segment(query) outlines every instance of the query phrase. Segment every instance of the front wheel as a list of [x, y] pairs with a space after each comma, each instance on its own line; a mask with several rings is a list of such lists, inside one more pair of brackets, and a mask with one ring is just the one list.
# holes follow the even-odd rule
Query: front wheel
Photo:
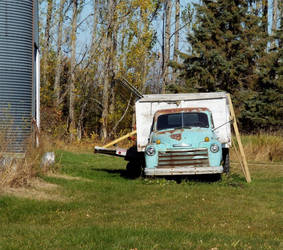
[[223, 172], [227, 174], [229, 174], [230, 170], [230, 164], [229, 149], [227, 148], [223, 148], [223, 154], [222, 152], [223, 160]]
[[139, 161], [135, 162], [132, 161], [128, 162], [128, 163], [126, 167], [128, 177], [133, 178], [137, 178], [141, 176], [142, 176], [143, 172], [142, 162], [141, 164]]

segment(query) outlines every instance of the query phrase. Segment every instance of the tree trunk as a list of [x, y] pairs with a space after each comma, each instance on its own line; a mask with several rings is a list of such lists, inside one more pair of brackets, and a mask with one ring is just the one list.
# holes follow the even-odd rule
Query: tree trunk
[[42, 81], [43, 85], [45, 85], [47, 81], [47, 68], [49, 51], [50, 43], [50, 34], [51, 24], [53, 9], [53, 0], [47, 0], [48, 4], [47, 3], [47, 8], [46, 25], [44, 39], [44, 44], [42, 52], [42, 74], [43, 78]]
[[164, 2], [165, 20], [165, 26], [164, 31], [165, 29], [164, 39], [163, 44], [164, 42], [163, 54], [164, 62], [163, 60], [162, 79], [162, 93], [165, 93], [166, 86], [167, 86], [169, 81], [169, 77], [168, 66], [170, 58], [170, 44], [171, 22], [172, 2], [171, 0], [167, 0]]
[[268, 33], [268, 0], [262, 0], [263, 16], [262, 14], [263, 26], [263, 30], [267, 35]]
[[108, 125], [109, 103], [110, 96], [109, 89], [110, 91], [111, 77], [111, 69], [112, 59], [111, 55], [112, 47], [112, 42], [113, 24], [112, 20], [113, 16], [112, 16], [114, 5], [114, 0], [108, 0], [108, 7], [107, 16], [108, 20], [107, 24], [108, 24], [107, 30], [106, 41], [106, 48], [105, 52], [106, 56], [105, 65], [105, 73], [103, 91], [102, 98], [102, 102], [103, 108], [101, 120], [102, 120], [101, 136], [102, 140], [106, 140], [108, 136], [108, 130], [107, 132]]
[[95, 55], [96, 42], [97, 34], [98, 15], [99, 8], [99, 4], [98, 0], [93, 0], [93, 8], [94, 12], [93, 17], [93, 24], [92, 35], [91, 50], [90, 48], [91, 58], [93, 59]]
[[66, 2], [66, 0], [60, 0], [59, 13], [58, 27], [57, 34], [57, 55], [55, 71], [54, 91], [55, 95], [55, 104], [59, 109], [60, 101], [60, 95], [61, 89], [60, 84], [62, 68], [62, 35], [64, 16], [64, 6]]
[[85, 113], [87, 105], [87, 97], [89, 96], [86, 96], [83, 104], [81, 108], [80, 113], [78, 120], [77, 131], [77, 138], [80, 142], [81, 141], [83, 132], [83, 122], [85, 115]]
[[73, 0], [73, 13], [72, 22], [71, 43], [71, 58], [70, 73], [71, 79], [69, 89], [69, 112], [70, 132], [70, 138], [71, 142], [74, 138], [75, 130], [75, 115], [74, 106], [75, 92], [74, 94], [75, 87], [75, 83], [76, 79], [75, 75], [76, 57], [76, 42], [77, 36], [76, 38], [77, 32], [77, 24], [78, 4], [78, 0]]
[[[283, 2], [281, 2], [283, 1], [279, 2], [279, 9], [280, 21], [279, 28], [282, 32], [283, 28]], [[281, 48], [283, 47], [283, 39], [281, 34], [281, 38], [280, 36], [278, 43], [280, 49]]]
[[[273, 0], [273, 5], [272, 20], [272, 29], [271, 34], [273, 37], [275, 33], [277, 29], [277, 16], [278, 6], [278, 2], [277, 0]], [[272, 49], [276, 46], [275, 41], [274, 37], [273, 39], [272, 37], [272, 41], [270, 47]]]
[[144, 94], [146, 90], [146, 80], [148, 72], [147, 67], [147, 55], [145, 55], [143, 60], [142, 69], [142, 83], [141, 81], [142, 87], [142, 94]]
[[256, 2], [255, 11], [256, 16], [259, 16], [261, 8], [261, 3], [259, 0]]
[[83, 85], [84, 89], [83, 93], [84, 93], [81, 97], [82, 104], [80, 107], [80, 112], [77, 118], [76, 117], [77, 137], [77, 141], [81, 141], [83, 135], [84, 127], [84, 120], [86, 117], [86, 110], [88, 106], [88, 102], [90, 98], [95, 98], [93, 97], [97, 94], [92, 91], [92, 86], [95, 82], [95, 75], [97, 72], [96, 68], [96, 64], [97, 40], [96, 42], [97, 36], [98, 13], [99, 9], [99, 1], [97, 0], [93, 0], [93, 19], [92, 38], [90, 46], [88, 62], [87, 63], [87, 70], [85, 74], [85, 80], [81, 81]]
[[110, 70], [111, 88], [111, 101], [109, 111], [110, 109], [110, 113], [113, 113], [115, 110], [115, 98], [116, 100], [115, 91], [115, 80], [114, 82], [115, 77], [115, 73], [117, 50], [117, 40], [118, 26], [116, 14], [116, 0], [113, 0], [113, 7], [112, 14], [113, 18], [112, 21], [113, 25], [113, 29], [111, 49], [111, 65]]
[[[180, 20], [180, 0], [175, 0], [175, 30], [174, 37], [175, 35], [174, 48], [173, 61], [177, 63], [178, 61], [178, 57], [177, 52], [179, 49], [179, 38]], [[175, 69], [173, 69], [172, 79], [172, 83], [174, 84], [176, 83], [177, 75], [177, 70]]]

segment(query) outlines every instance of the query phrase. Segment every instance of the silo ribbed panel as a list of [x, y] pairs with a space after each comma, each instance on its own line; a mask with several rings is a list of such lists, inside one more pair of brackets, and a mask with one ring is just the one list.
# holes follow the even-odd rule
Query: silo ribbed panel
[[25, 143], [31, 132], [32, 93], [33, 55], [33, 0], [1, 0], [0, 3], [0, 127], [6, 134], [6, 140], [9, 145], [6, 151], [19, 152], [23, 152], [25, 147]]

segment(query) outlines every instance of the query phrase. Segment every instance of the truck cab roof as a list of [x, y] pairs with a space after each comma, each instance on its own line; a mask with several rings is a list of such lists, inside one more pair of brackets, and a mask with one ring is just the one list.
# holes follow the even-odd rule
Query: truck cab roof
[[155, 119], [159, 116], [163, 114], [177, 113], [186, 112], [208, 112], [212, 113], [211, 112], [208, 108], [202, 107], [204, 108], [201, 107], [197, 108], [181, 108], [169, 109], [165, 109], [159, 110], [155, 113], [154, 118]]

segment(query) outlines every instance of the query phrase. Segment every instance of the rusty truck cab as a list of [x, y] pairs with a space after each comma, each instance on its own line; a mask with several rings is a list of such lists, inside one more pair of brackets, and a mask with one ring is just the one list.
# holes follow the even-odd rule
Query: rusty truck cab
[[211, 111], [207, 108], [200, 108], [180, 108], [159, 110], [155, 113], [147, 146], [145, 149], [145, 166], [144, 173], [148, 176], [186, 175], [205, 174], [215, 174], [224, 172], [221, 165], [222, 157], [222, 149], [221, 144], [218, 140], [213, 130], [214, 128]]

